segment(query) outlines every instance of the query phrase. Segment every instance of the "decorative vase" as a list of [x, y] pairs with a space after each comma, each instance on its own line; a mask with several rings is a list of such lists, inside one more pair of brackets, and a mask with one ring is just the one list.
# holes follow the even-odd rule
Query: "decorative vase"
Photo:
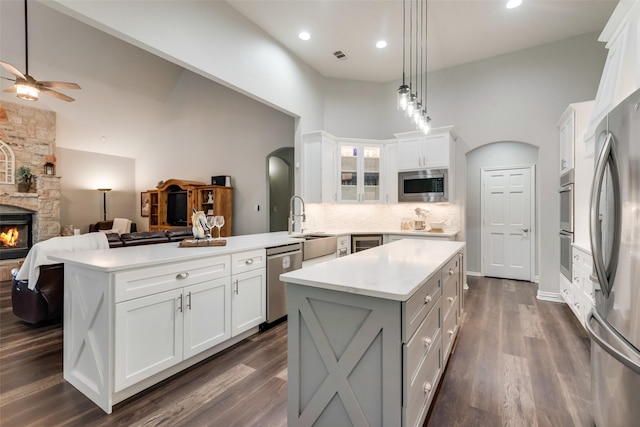
[[29, 190], [31, 186], [31, 179], [23, 179], [18, 182], [18, 192], [25, 193], [29, 192]]

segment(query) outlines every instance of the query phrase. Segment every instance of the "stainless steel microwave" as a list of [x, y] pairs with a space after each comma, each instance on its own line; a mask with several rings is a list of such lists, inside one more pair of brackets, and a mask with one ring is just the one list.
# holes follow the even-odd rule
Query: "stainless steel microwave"
[[398, 172], [398, 198], [399, 202], [447, 202], [449, 193], [448, 188], [448, 169], [426, 169], [421, 170], [402, 172]]

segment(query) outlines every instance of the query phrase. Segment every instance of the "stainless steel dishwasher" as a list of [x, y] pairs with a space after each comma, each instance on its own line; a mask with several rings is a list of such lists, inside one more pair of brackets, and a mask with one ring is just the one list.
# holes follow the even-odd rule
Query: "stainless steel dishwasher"
[[267, 261], [267, 293], [266, 297], [267, 301], [267, 310], [266, 323], [269, 324], [278, 320], [285, 316], [287, 311], [286, 289], [285, 285], [279, 278], [280, 274], [302, 268], [302, 243], [293, 243], [266, 249]]

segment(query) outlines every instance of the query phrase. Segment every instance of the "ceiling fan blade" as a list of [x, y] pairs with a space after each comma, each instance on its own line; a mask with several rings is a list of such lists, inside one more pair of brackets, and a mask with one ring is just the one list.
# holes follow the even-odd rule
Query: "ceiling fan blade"
[[0, 65], [3, 67], [12, 74], [17, 77], [24, 80], [27, 80], [27, 77], [13, 66], [11, 64], [1, 61], [0, 60]]
[[40, 87], [40, 92], [50, 95], [62, 100], [69, 102], [73, 102], [75, 99], [61, 93], [48, 88], [42, 87], [41, 89]]
[[15, 79], [8, 78], [6, 77], [0, 76], [0, 78], [11, 81], [15, 82], [17, 80]]
[[43, 87], [48, 88], [56, 88], [77, 89], [81, 89], [81, 88], [78, 84], [69, 82], [49, 81], [38, 81], [37, 84]]
[[3, 90], [3, 92], [13, 93], [17, 92], [17, 89], [15, 85], [11, 85], [13, 86], [8, 87]]

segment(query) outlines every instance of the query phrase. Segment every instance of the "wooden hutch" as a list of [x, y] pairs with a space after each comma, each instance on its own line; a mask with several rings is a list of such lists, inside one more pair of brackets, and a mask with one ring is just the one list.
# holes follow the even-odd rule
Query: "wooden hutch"
[[233, 207], [233, 187], [208, 185], [202, 182], [176, 179], [170, 179], [165, 181], [155, 189], [149, 190], [150, 200], [149, 230], [163, 230], [188, 226], [192, 227], [191, 218], [193, 209], [200, 211], [204, 211], [205, 215], [222, 215], [225, 219], [225, 223], [221, 230], [221, 237], [227, 237], [232, 235]]

